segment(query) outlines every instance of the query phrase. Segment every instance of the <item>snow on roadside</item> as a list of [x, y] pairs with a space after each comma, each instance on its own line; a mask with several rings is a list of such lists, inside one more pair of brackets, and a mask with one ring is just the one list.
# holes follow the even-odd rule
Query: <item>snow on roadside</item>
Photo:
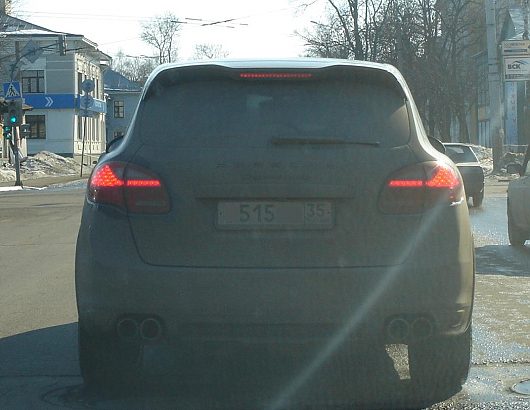
[[[80, 173], [80, 164], [72, 158], [66, 158], [56, 154], [47, 151], [43, 151], [33, 156], [29, 156], [21, 165], [21, 178], [24, 180], [46, 177], [75, 175]], [[15, 181], [16, 177], [14, 166], [5, 162], [4, 167], [0, 167], [0, 182], [6, 182]]]
[[516, 176], [506, 173], [506, 164], [517, 162], [523, 164], [524, 153], [505, 152], [501, 160], [501, 167], [500, 171], [493, 171], [493, 149], [476, 145], [472, 145], [471, 147], [475, 153], [480, 163], [484, 170], [486, 177], [493, 178], [499, 177], [503, 179], [509, 179], [517, 177]]
[[492, 148], [489, 148], [477, 145], [472, 145], [471, 147], [478, 159], [486, 175], [492, 174], [493, 170], [493, 157]]
[[[42, 151], [35, 155], [29, 157], [21, 165], [22, 179], [26, 180], [44, 177], [63, 176], [76, 175], [80, 173], [80, 163], [72, 158], [68, 158], [46, 151]], [[472, 148], [485, 171], [486, 176], [493, 176], [493, 156], [491, 148], [475, 145], [471, 145]], [[7, 163], [0, 167], [0, 182], [8, 182], [15, 181], [16, 177], [14, 167]], [[519, 159], [523, 154], [506, 154], [505, 159], [512, 163], [514, 158]], [[85, 167], [87, 174], [90, 172], [91, 167]], [[506, 175], [505, 170], [500, 173]]]

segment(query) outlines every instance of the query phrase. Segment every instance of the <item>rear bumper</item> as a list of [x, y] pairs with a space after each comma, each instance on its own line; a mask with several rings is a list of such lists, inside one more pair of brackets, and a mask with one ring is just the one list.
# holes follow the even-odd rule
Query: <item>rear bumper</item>
[[483, 192], [484, 188], [484, 176], [482, 170], [472, 170], [474, 169], [462, 170], [460, 169], [464, 184], [465, 191], [468, 196], [471, 196], [478, 193]]
[[77, 272], [78, 305], [80, 321], [99, 332], [113, 332], [118, 319], [125, 316], [140, 317], [156, 316], [161, 319], [165, 335], [171, 339], [233, 340], [300, 339], [328, 337], [335, 332], [346, 331], [352, 337], [365, 338], [384, 337], [386, 324], [395, 315], [424, 316], [433, 321], [435, 333], [454, 334], [464, 332], [470, 320], [473, 292], [473, 265], [448, 265], [426, 272], [405, 265], [389, 268], [327, 269], [303, 270], [157, 268], [143, 265], [128, 268], [122, 271], [101, 265], [84, 266], [91, 271]]
[[[163, 336], [176, 341], [188, 339], [250, 341], [322, 339], [331, 337], [338, 332], [353, 338], [372, 340], [385, 337], [385, 329], [390, 319], [396, 317], [427, 317], [433, 324], [434, 332], [441, 335], [462, 334], [470, 324], [474, 290], [474, 254], [471, 233], [465, 229], [456, 236], [459, 240], [449, 241], [439, 235], [430, 234], [427, 241], [419, 241], [405, 263], [397, 266], [299, 269], [289, 268], [204, 268], [152, 266], [144, 263], [138, 255], [128, 225], [110, 217], [90, 223], [82, 223], [76, 250], [76, 290], [79, 318], [86, 330], [96, 332], [115, 332], [117, 320], [123, 317], [137, 318], [156, 317], [163, 323]], [[467, 207], [461, 206], [460, 217], [467, 218]], [[459, 225], [446, 218], [439, 223]], [[105, 227], [101, 233], [98, 226]]]

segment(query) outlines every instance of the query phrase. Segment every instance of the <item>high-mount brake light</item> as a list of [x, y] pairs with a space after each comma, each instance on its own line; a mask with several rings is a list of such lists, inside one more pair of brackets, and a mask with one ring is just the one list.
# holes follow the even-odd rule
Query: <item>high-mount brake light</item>
[[251, 79], [305, 79], [312, 78], [312, 73], [300, 73], [278, 72], [245, 72], [240, 74], [240, 78]]
[[461, 202], [464, 197], [463, 185], [460, 176], [455, 169], [446, 163], [431, 161], [410, 166], [395, 172], [386, 183], [379, 200], [380, 209], [385, 213], [396, 214], [403, 214], [420, 213], [439, 204], [453, 205]]
[[169, 212], [170, 206], [169, 198], [167, 192], [160, 179], [150, 171], [134, 164], [128, 164], [120, 162], [109, 162], [96, 167], [90, 179], [88, 189], [87, 196], [90, 201], [100, 204], [112, 205], [130, 213], [149, 214], [160, 214]]

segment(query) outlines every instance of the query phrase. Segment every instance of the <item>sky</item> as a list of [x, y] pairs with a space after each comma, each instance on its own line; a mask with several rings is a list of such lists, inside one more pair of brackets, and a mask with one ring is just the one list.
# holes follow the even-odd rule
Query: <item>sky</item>
[[[265, 1], [245, 0], [151, 0], [147, 1], [99, 0], [17, 0], [17, 11], [15, 15], [30, 22], [55, 31], [80, 34], [97, 43], [102, 51], [112, 56], [121, 50], [127, 55], [155, 55], [154, 50], [139, 39], [142, 24], [157, 16], [171, 12], [181, 20], [190, 23], [181, 25], [181, 31], [178, 42], [180, 60], [194, 58], [195, 45], [201, 43], [220, 44], [230, 58], [273, 57], [296, 57], [304, 54], [304, 40], [294, 34], [295, 31], [303, 32], [314, 25], [311, 21], [322, 21], [325, 11], [326, 0], [269, 0]], [[199, 26], [204, 23], [228, 19], [237, 19], [224, 25]], [[303, 10], [296, 6], [304, 3], [313, 3]]]

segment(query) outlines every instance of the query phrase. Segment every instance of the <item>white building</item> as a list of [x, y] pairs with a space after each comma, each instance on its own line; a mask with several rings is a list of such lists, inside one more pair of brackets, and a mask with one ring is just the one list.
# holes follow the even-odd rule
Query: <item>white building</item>
[[[20, 91], [26, 105], [32, 106], [32, 111], [26, 112], [25, 122], [31, 125], [31, 137], [27, 138], [27, 150], [30, 155], [44, 150], [67, 156], [78, 156], [83, 152], [96, 158], [104, 151], [106, 142], [105, 123], [106, 104], [104, 94], [102, 66], [110, 63], [110, 57], [99, 51], [96, 44], [81, 35], [56, 32], [7, 15], [0, 9], [0, 81], [4, 84], [3, 91], [7, 91], [11, 82], [15, 84], [11, 88], [11, 95], [14, 89]], [[84, 108], [82, 84], [87, 79], [93, 80], [94, 87], [88, 107]]]

